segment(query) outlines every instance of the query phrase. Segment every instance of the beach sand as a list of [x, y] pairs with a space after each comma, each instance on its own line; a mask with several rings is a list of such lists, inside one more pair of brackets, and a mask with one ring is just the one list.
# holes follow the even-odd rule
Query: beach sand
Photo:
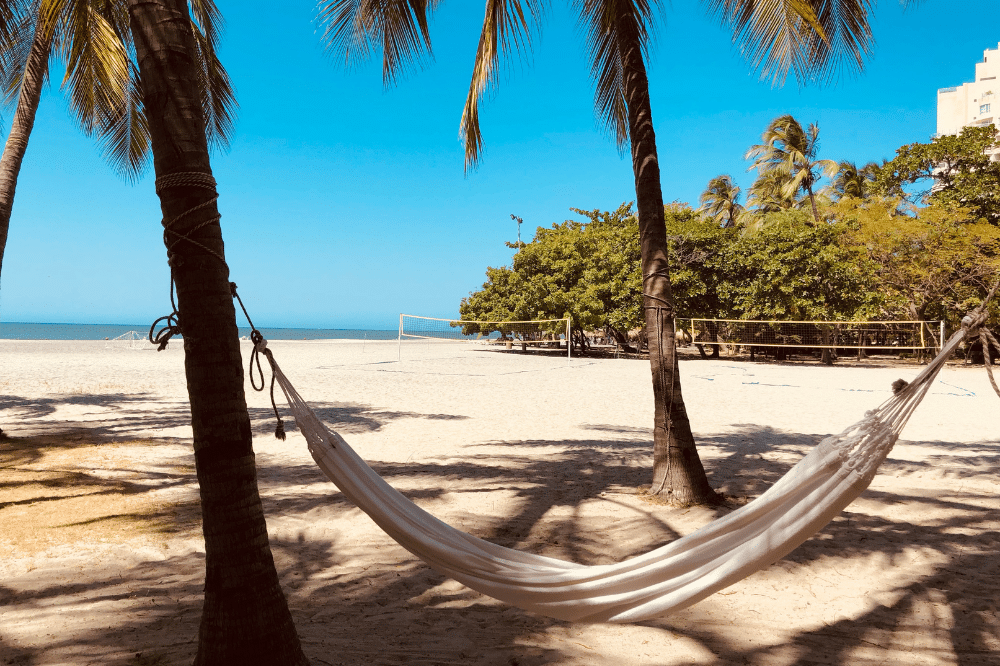
[[[287, 442], [276, 441], [268, 394], [248, 392], [261, 489], [275, 562], [306, 652], [314, 664], [503, 665], [862, 664], [1000, 665], [1000, 500], [997, 493], [1000, 468], [1000, 404], [981, 367], [946, 367], [869, 489], [839, 517], [783, 560], [685, 610], [639, 625], [571, 624], [513, 609], [442, 577], [390, 540], [320, 473], [291, 423]], [[8, 437], [0, 447], [0, 664], [188, 664], [195, 654], [204, 568], [182, 352], [177, 344], [163, 353], [105, 348], [104, 342], [0, 341], [0, 425]], [[299, 392], [382, 476], [418, 504], [460, 529], [504, 545], [588, 564], [615, 562], [645, 552], [713, 520], [726, 509], [674, 508], [650, 502], [639, 491], [650, 479], [652, 406], [649, 362], [507, 353], [442, 344], [406, 344], [398, 361], [395, 342], [275, 341], [269, 346]], [[712, 486], [739, 500], [760, 495], [822, 437], [843, 429], [891, 395], [891, 381], [915, 376], [919, 366], [776, 364], [690, 358], [681, 362], [683, 392]]]

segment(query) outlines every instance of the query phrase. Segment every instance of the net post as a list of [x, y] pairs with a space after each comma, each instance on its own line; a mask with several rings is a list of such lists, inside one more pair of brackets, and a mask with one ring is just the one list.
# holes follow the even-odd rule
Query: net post
[[567, 360], [570, 361], [571, 359], [572, 339], [571, 338], [571, 318], [566, 318], [566, 328], [567, 350]]
[[940, 333], [938, 349], [939, 353], [943, 348], [944, 343], [945, 339], [946, 327], [945, 320], [942, 319], [939, 324], [940, 328]]
[[403, 318], [404, 314], [400, 313], [399, 318], [398, 338], [397, 345], [397, 362], [401, 362], [401, 343], [403, 328]]

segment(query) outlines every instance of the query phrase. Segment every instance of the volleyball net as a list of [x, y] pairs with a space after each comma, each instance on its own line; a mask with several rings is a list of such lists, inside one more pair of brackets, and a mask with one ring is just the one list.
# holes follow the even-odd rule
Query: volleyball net
[[794, 321], [679, 318], [675, 321], [685, 340], [697, 345], [716, 345], [734, 347], [769, 347], [855, 350], [859, 352], [872, 351], [933, 351], [939, 349], [945, 333], [943, 321]]
[[567, 356], [571, 356], [570, 331], [570, 318], [539, 320], [513, 321], [500, 320], [490, 321], [444, 319], [405, 314], [400, 314], [398, 339], [400, 344], [405, 340], [419, 340], [428, 342], [476, 344], [490, 346], [499, 350], [560, 349], [565, 345]]
[[156, 350], [158, 346], [150, 342], [146, 334], [132, 330], [112, 339], [105, 339], [105, 348], [120, 350]]

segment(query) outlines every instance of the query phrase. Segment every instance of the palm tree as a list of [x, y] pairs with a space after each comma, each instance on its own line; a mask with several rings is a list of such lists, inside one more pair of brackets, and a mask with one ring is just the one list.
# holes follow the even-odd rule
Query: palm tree
[[[674, 307], [670, 284], [663, 202], [645, 63], [660, 3], [655, 0], [572, 0], [587, 34], [596, 88], [595, 105], [597, 113], [621, 147], [630, 146], [636, 190], [646, 319], [655, 406], [653, 491], [683, 503], [701, 503], [715, 500], [697, 452], [680, 389], [673, 326]], [[844, 62], [860, 66], [872, 43], [867, 18], [869, 2], [860, 0], [704, 0], [710, 12], [732, 28], [734, 37], [761, 75], [780, 81], [791, 70], [802, 81], [818, 79]], [[377, 48], [383, 52], [383, 79], [388, 84], [402, 68], [413, 65], [431, 51], [427, 17], [437, 4], [437, 0], [324, 0], [319, 13], [328, 46], [348, 62], [365, 57]], [[482, 156], [483, 141], [477, 107], [484, 93], [496, 84], [502, 59], [512, 52], [527, 55], [548, 0], [486, 0], [486, 11], [459, 133], [465, 143], [466, 169], [474, 168]]]
[[854, 162], [843, 160], [838, 165], [838, 169], [832, 183], [832, 194], [838, 199], [849, 197], [861, 199], [867, 199], [871, 194], [872, 187], [879, 165], [874, 162], [870, 162], [860, 169]]
[[804, 196], [788, 196], [785, 191], [790, 179], [787, 175], [773, 171], [769, 171], [758, 175], [749, 190], [748, 205], [763, 213], [774, 212], [796, 208], [801, 208], [805, 200]]
[[[29, 141], [51, 55], [57, 55], [66, 66], [63, 86], [67, 91], [71, 109], [86, 134], [96, 136], [113, 168], [130, 180], [138, 176], [148, 163], [149, 137], [135, 63], [130, 59], [131, 42], [126, 7], [123, 1], [71, 0], [36, 0], [24, 3], [2, 3], [5, 12], [0, 12], [0, 42], [4, 55], [0, 76], [7, 103], [17, 102], [10, 131], [0, 162], [0, 267], [1, 271], [18, 177]], [[225, 148], [232, 132], [235, 102], [229, 77], [216, 56], [214, 25], [218, 13], [213, 0], [193, 0], [194, 19], [190, 24], [198, 46], [198, 80], [207, 117], [210, 141]]]
[[[307, 665], [275, 569], [257, 486], [251, 428], [245, 399], [237, 323], [225, 257], [207, 138], [209, 122], [203, 104], [201, 45], [197, 42], [185, 0], [127, 0], [127, 4], [148, 127], [172, 278], [176, 287], [178, 318], [183, 325], [186, 375], [191, 406], [196, 468], [200, 490], [206, 551], [205, 597], [195, 664], [237, 665]], [[219, 16], [213, 12], [205, 16], [214, 24]]]
[[710, 180], [706, 188], [700, 197], [700, 211], [710, 216], [724, 228], [734, 227], [739, 217], [745, 208], [738, 202], [741, 190], [734, 182], [731, 176], [725, 173]]
[[[645, 63], [656, 13], [654, 0], [573, 0], [586, 31], [596, 87], [595, 109], [621, 147], [630, 144], [637, 199], [646, 320], [654, 394], [654, 461], [652, 493], [666, 495], [681, 503], [711, 502], [715, 499], [697, 452], [681, 393], [674, 343], [673, 310], [663, 212], [663, 203]], [[732, 28], [734, 37], [761, 75], [780, 81], [791, 70], [801, 80], [815, 80], [844, 62], [858, 66], [871, 47], [867, 2], [856, 0], [798, 2], [793, 0], [706, 0], [709, 11]], [[530, 23], [541, 15], [544, 3], [489, 0], [460, 132], [465, 139], [467, 166], [474, 166], [481, 154], [482, 140], [478, 119], [478, 101], [494, 81], [500, 55], [514, 48], [526, 52], [532, 32]]]
[[775, 172], [767, 172], [758, 176], [748, 191], [747, 204], [748, 209], [743, 213], [742, 224], [744, 231], [752, 231], [759, 230], [766, 223], [768, 214], [795, 208], [801, 208], [805, 199], [801, 197], [788, 197], [784, 193], [788, 178]]
[[817, 159], [819, 127], [813, 123], [805, 130], [793, 116], [787, 114], [773, 119], [762, 135], [762, 143], [752, 146], [744, 157], [754, 160], [749, 170], [757, 169], [760, 176], [771, 175], [778, 179], [784, 179], [781, 193], [785, 198], [792, 199], [800, 192], [807, 193], [816, 224], [821, 223], [813, 187], [823, 175], [831, 177], [836, 174], [838, 166], [833, 160]]

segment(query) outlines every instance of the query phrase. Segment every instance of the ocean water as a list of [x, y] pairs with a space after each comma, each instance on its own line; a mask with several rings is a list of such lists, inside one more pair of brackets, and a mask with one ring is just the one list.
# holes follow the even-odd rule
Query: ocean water
[[[0, 339], [37, 340], [98, 340], [113, 339], [134, 330], [138, 332], [145, 337], [149, 331], [149, 324], [122, 325], [112, 324], [31, 323], [11, 322], [0, 322]], [[357, 340], [396, 340], [398, 335], [398, 330], [332, 329], [300, 328], [259, 328], [266, 339], [277, 340], [299, 340], [334, 339]], [[240, 337], [249, 336], [251, 330], [246, 327], [239, 327]]]

